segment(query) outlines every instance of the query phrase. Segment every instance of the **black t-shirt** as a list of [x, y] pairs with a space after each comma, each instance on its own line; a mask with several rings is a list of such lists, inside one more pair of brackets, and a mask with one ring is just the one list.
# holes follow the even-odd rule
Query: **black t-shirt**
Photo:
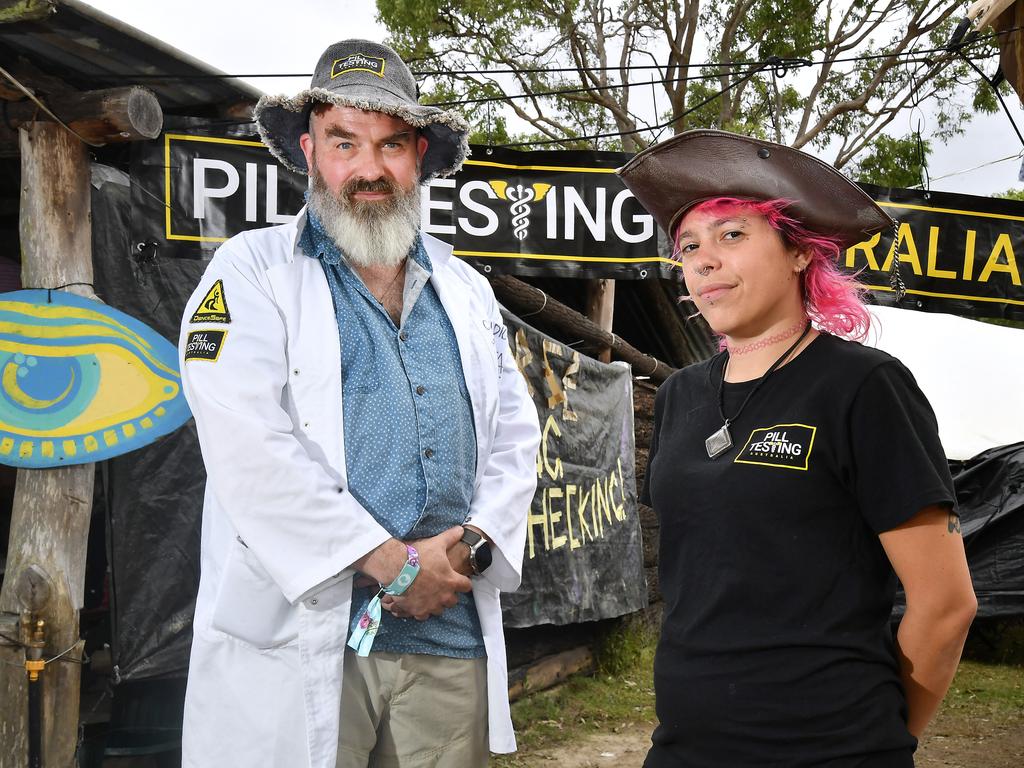
[[[734, 446], [716, 459], [708, 459], [704, 440], [723, 425], [716, 402], [725, 353], [674, 374], [658, 390], [649, 464], [641, 500], [654, 508], [661, 522], [659, 576], [664, 602], [664, 623], [655, 662], [656, 709], [659, 719], [647, 768], [774, 766], [912, 766], [916, 742], [905, 726], [906, 708], [889, 622], [897, 580], [877, 536], [933, 504], [953, 505], [955, 499], [933, 412], [906, 367], [886, 353], [823, 334], [769, 378], [730, 427]], [[755, 382], [725, 384], [725, 414], [733, 417]]]

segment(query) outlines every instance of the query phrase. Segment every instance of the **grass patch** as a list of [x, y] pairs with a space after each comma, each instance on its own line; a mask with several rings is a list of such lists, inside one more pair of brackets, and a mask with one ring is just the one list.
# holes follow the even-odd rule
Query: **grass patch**
[[[595, 732], [618, 732], [642, 726], [653, 730], [655, 721], [653, 679], [653, 661], [657, 637], [655, 631], [638, 621], [629, 621], [600, 640], [595, 653], [598, 671], [591, 675], [577, 675], [551, 689], [526, 696], [512, 705], [512, 718], [516, 730], [520, 753], [533, 752], [574, 740]], [[521, 765], [521, 757], [515, 754], [493, 757], [490, 764], [498, 768], [512, 768]]]
[[991, 664], [973, 661], [962, 661], [949, 691], [942, 705], [942, 710], [966, 718], [988, 717], [997, 719], [1010, 718], [1020, 719], [1024, 714], [1024, 666]]
[[[530, 757], [556, 746], [573, 742], [595, 732], [613, 733], [641, 728], [652, 731], [656, 722], [654, 707], [653, 668], [656, 633], [643, 624], [628, 624], [602, 639], [596, 653], [599, 671], [591, 675], [577, 675], [555, 688], [527, 696], [513, 704], [512, 711], [520, 753], [492, 758], [491, 764], [497, 768], [511, 768], [536, 764]], [[938, 716], [952, 717], [969, 730], [975, 725], [1017, 727], [1024, 721], [1024, 666], [964, 660], [961, 664]]]

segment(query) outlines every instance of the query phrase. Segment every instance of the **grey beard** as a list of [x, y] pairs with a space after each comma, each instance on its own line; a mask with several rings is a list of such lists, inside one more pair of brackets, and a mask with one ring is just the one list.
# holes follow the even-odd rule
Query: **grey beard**
[[397, 267], [408, 255], [414, 243], [420, 224], [420, 188], [418, 184], [408, 191], [398, 189], [390, 200], [380, 202], [350, 201], [342, 191], [338, 197], [330, 191], [319, 172], [314, 168], [310, 176], [311, 184], [309, 207], [315, 212], [328, 236], [333, 240], [349, 263], [357, 267]]

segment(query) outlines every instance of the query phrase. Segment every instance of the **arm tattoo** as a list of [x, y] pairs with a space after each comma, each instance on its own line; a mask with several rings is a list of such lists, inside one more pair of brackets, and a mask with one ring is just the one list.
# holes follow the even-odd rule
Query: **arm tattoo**
[[950, 534], [954, 533], [961, 534], [961, 527], [959, 518], [956, 513], [951, 511], [948, 515], [947, 524], [947, 529]]

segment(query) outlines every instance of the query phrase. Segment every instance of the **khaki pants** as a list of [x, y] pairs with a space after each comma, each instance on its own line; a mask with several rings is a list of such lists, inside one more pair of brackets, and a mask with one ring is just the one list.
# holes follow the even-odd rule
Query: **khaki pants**
[[488, 763], [488, 731], [486, 677], [486, 659], [461, 659], [415, 654], [373, 653], [363, 659], [346, 648], [337, 768], [481, 768]]

